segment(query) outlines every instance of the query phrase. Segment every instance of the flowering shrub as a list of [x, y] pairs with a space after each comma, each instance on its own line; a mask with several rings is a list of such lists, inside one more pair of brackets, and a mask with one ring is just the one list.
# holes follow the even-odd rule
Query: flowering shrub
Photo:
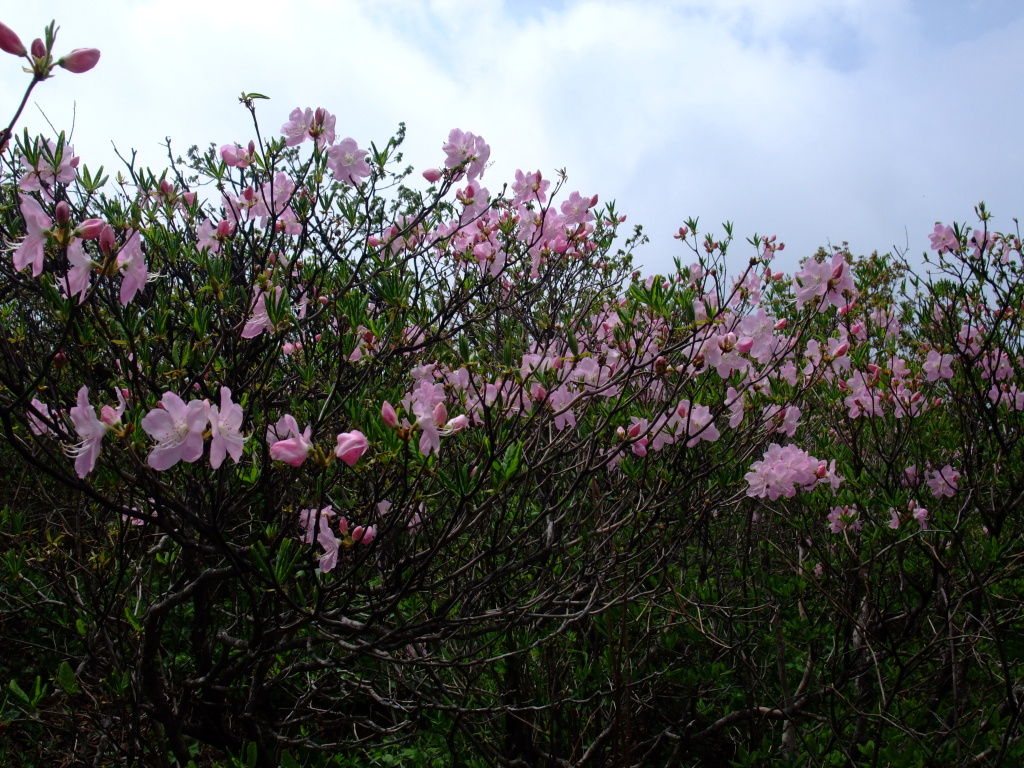
[[[624, 216], [598, 199], [521, 169], [504, 197], [482, 187], [491, 150], [480, 136], [453, 129], [419, 186], [401, 166], [401, 133], [381, 147], [349, 137], [325, 108], [295, 108], [274, 139], [261, 138], [254, 95], [243, 95], [257, 138], [198, 151], [159, 174], [129, 165], [119, 186], [78, 158], [64, 137], [15, 136], [1, 158], [0, 229], [12, 255], [0, 263], [0, 416], [5, 492], [0, 620], [25, 665], [11, 667], [3, 718], [25, 746], [42, 712], [83, 733], [77, 758], [187, 762], [202, 745], [261, 766], [347, 753], [374, 759], [404, 743], [506, 765], [635, 765], [786, 759], [814, 764], [857, 754], [884, 765], [943, 764], [1020, 756], [1019, 645], [1021, 332], [1020, 237], [988, 231], [989, 212], [979, 206], [980, 230], [936, 226], [934, 279], [919, 280], [900, 259], [856, 259], [842, 247], [807, 258], [792, 279], [771, 268], [777, 238], [754, 236], [736, 275], [731, 224], [718, 241], [689, 221], [676, 236], [692, 256], [670, 275], [641, 278], [630, 262], [641, 230], [617, 243]], [[33, 87], [52, 72], [53, 27], [31, 53], [0, 24], [0, 50], [30, 59]], [[75, 52], [55, 63], [83, 73], [100, 54]]]

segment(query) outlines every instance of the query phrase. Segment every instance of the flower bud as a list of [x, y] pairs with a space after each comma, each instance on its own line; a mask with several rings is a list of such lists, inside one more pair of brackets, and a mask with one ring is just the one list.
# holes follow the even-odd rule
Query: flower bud
[[100, 50], [93, 48], [79, 48], [58, 60], [57, 64], [62, 67], [73, 73], [83, 73], [92, 69], [97, 63], [100, 57]]
[[776, 322], [774, 326], [774, 331], [781, 331], [785, 329], [788, 324], [788, 318], [783, 318]]
[[393, 428], [397, 427], [398, 423], [397, 415], [392, 405], [386, 401], [382, 404], [382, 418], [386, 426]]
[[845, 355], [849, 349], [849, 342], [843, 341], [836, 349], [833, 356], [835, 358], [839, 358]]
[[440, 171], [435, 168], [424, 170], [422, 176], [430, 183], [434, 183], [441, 179], [442, 175]]
[[17, 34], [5, 25], [0, 22], [0, 49], [10, 54], [21, 57], [26, 55], [27, 51]]
[[90, 218], [80, 223], [75, 231], [76, 236], [84, 240], [96, 239], [102, 232], [104, 227], [107, 226], [104, 220], [99, 218]]
[[442, 427], [447, 423], [448, 417], [447, 410], [444, 402], [440, 402], [433, 408], [433, 418], [436, 425]]
[[70, 219], [70, 207], [66, 201], [61, 201], [57, 203], [55, 210], [55, 220], [58, 226], [63, 226], [67, 225]]
[[31, 53], [34, 58], [41, 59], [46, 56], [46, 51], [45, 46], [42, 40], [37, 38], [31, 43]]
[[736, 346], [737, 351], [742, 354], [746, 354], [750, 352], [754, 344], [754, 339], [746, 335], [739, 340]]
[[105, 224], [102, 229], [99, 235], [99, 244], [101, 252], [106, 256], [109, 256], [116, 242], [114, 231], [109, 224]]

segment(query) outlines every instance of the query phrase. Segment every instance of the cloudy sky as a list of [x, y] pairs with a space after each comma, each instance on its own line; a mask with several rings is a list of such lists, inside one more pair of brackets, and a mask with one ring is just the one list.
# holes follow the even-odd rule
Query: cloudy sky
[[[934, 221], [971, 220], [975, 203], [985, 200], [1002, 231], [1024, 214], [1021, 84], [1024, 80], [1024, 4], [1018, 0], [505, 0], [372, 0], [247, 0], [41, 0], [7, 5], [0, 19], [29, 43], [52, 18], [61, 26], [56, 51], [95, 46], [103, 51], [98, 68], [81, 76], [64, 72], [38, 87], [20, 125], [44, 132], [44, 113], [58, 129], [75, 125], [75, 150], [89, 166], [114, 163], [111, 141], [124, 153], [135, 147], [143, 162], [163, 168], [163, 139], [169, 135], [179, 152], [191, 144], [247, 142], [254, 133], [237, 97], [244, 90], [272, 97], [259, 105], [262, 130], [275, 133], [294, 107], [322, 106], [337, 115], [338, 137], [353, 136], [362, 146], [387, 140], [401, 120], [409, 126], [405, 158], [420, 170], [442, 163], [441, 146], [453, 126], [482, 135], [491, 144], [493, 163], [483, 180], [494, 194], [519, 169], [569, 172], [568, 188], [616, 202], [652, 239], [636, 256], [646, 272], [665, 271], [682, 251], [670, 235], [691, 215], [713, 231], [730, 219], [740, 240], [755, 233], [776, 235], [787, 244], [781, 265], [788, 270], [820, 245], [848, 241], [855, 252], [926, 249]], [[0, 111], [11, 113], [24, 88], [15, 58], [0, 56]], [[751, 252], [737, 247], [738, 261]]]

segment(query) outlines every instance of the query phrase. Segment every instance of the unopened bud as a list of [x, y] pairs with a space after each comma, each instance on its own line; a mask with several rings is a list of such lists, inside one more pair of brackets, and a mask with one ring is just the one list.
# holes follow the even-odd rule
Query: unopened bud
[[844, 342], [835, 349], [834, 356], [836, 359], [845, 355], [849, 349], [849, 342]]
[[45, 57], [46, 53], [45, 45], [41, 39], [37, 38], [31, 43], [31, 53], [34, 58], [41, 59]]
[[664, 376], [668, 370], [668, 362], [665, 356], [658, 356], [654, 362], [655, 373], [659, 376]]
[[115, 234], [112, 228], [109, 224], [105, 224], [102, 229], [99, 235], [99, 244], [101, 252], [106, 256], [109, 256], [116, 242]]
[[21, 57], [27, 54], [26, 49], [17, 34], [5, 25], [0, 22], [0, 49], [10, 54]]
[[70, 207], [66, 201], [61, 201], [57, 203], [55, 211], [55, 217], [56, 223], [60, 226], [67, 225], [70, 219]]
[[83, 73], [92, 69], [98, 62], [101, 54], [99, 50], [94, 48], [81, 48], [75, 50], [58, 60], [57, 64], [62, 67], [73, 73]]
[[425, 170], [422, 174], [423, 176], [429, 183], [434, 183], [441, 179], [442, 175], [440, 171], [435, 168]]
[[107, 226], [103, 219], [97, 218], [90, 218], [80, 223], [76, 230], [76, 236], [84, 240], [90, 240], [99, 237], [105, 226]]
[[746, 354], [750, 352], [754, 344], [754, 339], [748, 336], [746, 337], [742, 337], [737, 343], [736, 348], [739, 353]]
[[783, 318], [776, 322], [774, 326], [774, 331], [781, 331], [785, 329], [788, 324], [788, 318]]

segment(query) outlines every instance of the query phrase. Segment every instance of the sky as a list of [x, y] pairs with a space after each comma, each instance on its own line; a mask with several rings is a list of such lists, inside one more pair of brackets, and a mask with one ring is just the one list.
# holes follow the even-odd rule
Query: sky
[[[610, 200], [651, 238], [634, 256], [645, 273], [670, 271], [673, 257], [695, 260], [671, 235], [690, 217], [699, 217], [700, 229], [718, 235], [725, 220], [734, 222], [737, 245], [729, 252], [738, 268], [754, 251], [742, 241], [756, 232], [787, 243], [776, 263], [788, 272], [820, 246], [848, 242], [853, 253], [905, 251], [919, 259], [936, 221], [975, 222], [973, 207], [983, 199], [995, 217], [993, 228], [1006, 232], [1024, 212], [1021, 85], [1024, 72], [1024, 4], [1017, 0], [604, 0], [373, 0], [248, 0], [40, 0], [7, 5], [0, 18], [28, 44], [52, 18], [59, 24], [56, 52], [95, 46], [103, 55], [95, 70], [78, 76], [62, 71], [36, 88], [19, 126], [38, 132], [72, 128], [75, 151], [89, 167], [117, 165], [112, 146], [159, 170], [166, 166], [165, 136], [178, 154], [193, 144], [247, 143], [255, 134], [247, 112], [237, 102], [241, 91], [267, 94], [258, 111], [264, 135], [276, 133], [294, 107], [323, 107], [337, 116], [338, 139], [351, 135], [362, 147], [386, 142], [401, 121], [407, 124], [405, 157], [418, 171], [444, 163], [441, 147], [452, 127], [482, 135], [490, 145], [492, 161], [482, 181], [495, 195], [519, 168], [553, 177], [564, 167], [571, 190]], [[7, 122], [28, 81], [13, 56], [0, 55], [0, 113]]]

